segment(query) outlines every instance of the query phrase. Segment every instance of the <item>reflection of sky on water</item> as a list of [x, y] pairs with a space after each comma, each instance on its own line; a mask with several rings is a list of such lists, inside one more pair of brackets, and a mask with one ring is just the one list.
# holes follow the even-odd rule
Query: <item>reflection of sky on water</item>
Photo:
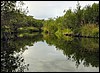
[[99, 70], [99, 68], [92, 67], [91, 65], [88, 67], [83, 67], [85, 66], [81, 63], [78, 68], [76, 68], [75, 63], [76, 62], [72, 62], [69, 58], [69, 61], [68, 58], [63, 55], [62, 51], [56, 50], [55, 46], [50, 46], [45, 42], [41, 42], [43, 41], [35, 43], [34, 44], [34, 45], [27, 48], [29, 49], [24, 51], [26, 52], [23, 53], [24, 58], [26, 62], [26, 63], [30, 64], [29, 67], [29, 71], [35, 72], [36, 70], [36, 72], [41, 71], [41, 72], [45, 71], [50, 72], [50, 71], [61, 72], [59, 71], [67, 72], [71, 72], [75, 71], [76, 72], [80, 71], [85, 72], [83, 71], [91, 72], [89, 71], [98, 72]]

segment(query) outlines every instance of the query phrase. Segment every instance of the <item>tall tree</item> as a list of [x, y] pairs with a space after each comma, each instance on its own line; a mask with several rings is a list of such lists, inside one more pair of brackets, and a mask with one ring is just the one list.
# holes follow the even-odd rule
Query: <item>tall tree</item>
[[[23, 2], [20, 1], [19, 3], [20, 3], [20, 5], [21, 5], [19, 8], [17, 7], [16, 3], [17, 3], [17, 1], [1, 1], [1, 29], [3, 30], [1, 31], [1, 35], [3, 35], [4, 38], [7, 36], [7, 33], [11, 34], [11, 32], [14, 32], [17, 31], [19, 25], [20, 26], [23, 23], [23, 20], [24, 20], [23, 18], [24, 18], [24, 15], [25, 15], [25, 10], [23, 11], [21, 6], [23, 5]], [[9, 29], [10, 31], [7, 30]], [[7, 31], [7, 33], [5, 31]], [[21, 5], [22, 4], [22, 5]], [[6, 29], [7, 28], [7, 29]]]
[[77, 2], [77, 8], [75, 12], [76, 16], [76, 21], [77, 27], [80, 27], [81, 26], [82, 14], [81, 6], [80, 5], [78, 0]]

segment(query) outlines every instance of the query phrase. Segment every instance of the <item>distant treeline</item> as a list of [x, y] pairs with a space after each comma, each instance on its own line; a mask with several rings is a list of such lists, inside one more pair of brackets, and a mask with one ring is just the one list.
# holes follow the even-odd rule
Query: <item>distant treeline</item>
[[79, 2], [77, 2], [77, 7], [73, 12], [71, 9], [67, 10], [64, 10], [64, 14], [65, 12], [64, 16], [62, 16], [52, 19], [54, 18], [50, 18], [49, 20], [44, 21], [43, 30], [48, 33], [54, 33], [58, 35], [65, 34], [76, 34], [84, 36], [99, 36], [99, 3], [95, 3], [91, 5], [87, 5], [83, 8], [81, 8], [81, 4], [80, 6]]
[[[9, 32], [9, 34], [13, 34], [11, 32], [17, 33], [19, 28], [23, 28], [21, 29], [28, 27], [28, 28], [30, 31], [34, 29], [35, 30], [36, 28], [36, 32], [38, 28], [38, 32], [39, 31], [43, 30], [45, 33], [51, 34], [55, 34], [59, 36], [62, 36], [64, 34], [76, 34], [84, 36], [98, 36], [99, 38], [99, 3], [95, 3], [90, 6], [91, 5], [87, 5], [83, 8], [81, 8], [81, 6], [78, 1], [77, 3], [77, 7], [73, 12], [71, 9], [67, 10], [64, 10], [64, 16], [62, 16], [55, 18], [51, 18], [47, 20], [39, 20], [34, 18], [34, 16], [29, 16], [27, 15], [28, 11], [26, 7], [26, 9], [24, 9], [21, 7], [25, 4], [21, 1], [19, 1], [18, 6], [16, 5], [17, 1], [1, 1], [1, 35], [4, 36], [5, 36], [4, 32]], [[35, 29], [34, 28], [31, 27], [35, 27]], [[29, 28], [30, 27], [32, 28]]]

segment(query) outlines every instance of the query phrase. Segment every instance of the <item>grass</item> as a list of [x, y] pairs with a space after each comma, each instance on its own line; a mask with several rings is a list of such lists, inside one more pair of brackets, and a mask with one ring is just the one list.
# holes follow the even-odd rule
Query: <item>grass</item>
[[99, 27], [95, 26], [97, 25], [92, 24], [89, 24], [82, 26], [80, 32], [81, 30], [81, 35], [84, 36], [92, 36], [99, 37]]

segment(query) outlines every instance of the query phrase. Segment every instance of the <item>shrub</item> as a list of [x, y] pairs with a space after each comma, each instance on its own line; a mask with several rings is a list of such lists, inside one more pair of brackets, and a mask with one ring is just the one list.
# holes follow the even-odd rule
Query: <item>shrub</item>
[[97, 36], [95, 37], [99, 36], [99, 28], [94, 24], [88, 24], [81, 27], [81, 35], [86, 36]]

